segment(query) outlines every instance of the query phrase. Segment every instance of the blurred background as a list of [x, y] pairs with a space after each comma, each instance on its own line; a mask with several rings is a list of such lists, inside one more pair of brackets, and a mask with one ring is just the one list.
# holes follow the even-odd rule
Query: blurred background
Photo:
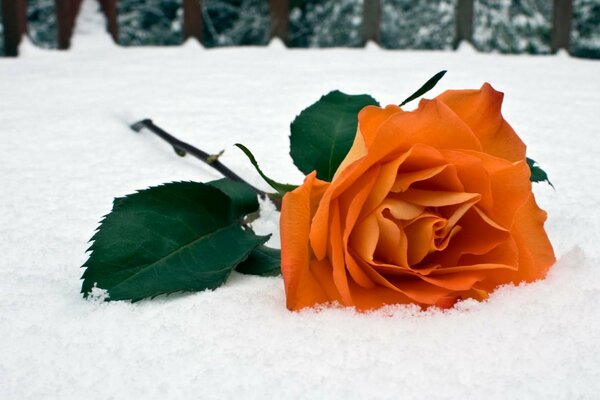
[[[600, 58], [600, 0], [97, 0], [106, 17], [107, 27], [115, 42], [122, 46], [165, 46], [182, 44], [188, 37], [196, 38], [206, 47], [249, 45], [264, 45], [277, 36], [289, 47], [361, 47], [371, 40], [388, 49], [428, 49], [453, 50], [463, 41], [468, 42], [478, 51], [517, 54], [552, 54], [563, 48], [575, 57]], [[0, 0], [0, 56], [17, 56], [19, 42], [24, 34], [38, 47], [52, 49], [67, 49], [81, 0]]]

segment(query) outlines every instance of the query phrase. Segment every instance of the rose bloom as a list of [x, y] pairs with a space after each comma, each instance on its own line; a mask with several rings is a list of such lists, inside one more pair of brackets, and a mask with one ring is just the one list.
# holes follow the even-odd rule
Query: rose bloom
[[422, 100], [415, 111], [407, 112], [393, 105], [382, 108], [367, 105], [358, 115], [358, 130], [352, 147], [330, 183], [317, 179], [315, 171], [308, 175], [302, 185], [284, 196], [281, 213], [281, 244], [282, 268], [288, 308], [292, 310], [333, 302], [363, 310], [373, 309], [388, 304], [414, 303], [423, 306], [451, 307], [458, 299], [472, 298], [482, 300], [500, 284], [528, 282], [543, 278], [556, 259], [543, 226], [547, 214], [537, 206], [532, 191], [529, 168], [525, 160], [526, 147], [501, 114], [502, 94], [486, 83], [480, 90], [454, 90], [446, 92], [432, 100]]

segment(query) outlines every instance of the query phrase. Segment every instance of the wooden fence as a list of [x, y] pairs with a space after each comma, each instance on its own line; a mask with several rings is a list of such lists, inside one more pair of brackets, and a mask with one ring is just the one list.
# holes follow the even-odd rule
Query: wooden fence
[[[26, 0], [0, 0], [2, 4], [2, 10], [4, 30], [5, 53], [10, 56], [16, 56], [22, 35], [27, 32]], [[573, 4], [573, 0], [553, 0], [553, 23], [551, 41], [552, 52], [562, 49], [569, 50], [569, 44]], [[57, 39], [59, 49], [68, 49], [76, 17], [82, 0], [54, 0], [57, 20]], [[182, 0], [183, 12], [183, 32], [185, 38], [195, 37], [202, 43], [203, 33], [202, 0]], [[473, 34], [474, 0], [457, 0], [456, 19], [454, 43], [455, 48], [461, 41], [472, 42]], [[361, 34], [363, 44], [370, 40], [378, 42], [380, 34], [381, 0], [363, 0], [363, 18]], [[290, 0], [268, 0], [270, 9], [271, 37], [279, 37], [284, 43], [288, 43], [289, 11]], [[108, 31], [116, 42], [118, 37], [117, 8], [117, 0], [98, 0], [106, 17]]]

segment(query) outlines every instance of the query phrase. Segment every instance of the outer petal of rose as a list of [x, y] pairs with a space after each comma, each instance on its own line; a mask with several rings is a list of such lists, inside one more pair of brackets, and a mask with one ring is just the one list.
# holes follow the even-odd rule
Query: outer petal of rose
[[520, 160], [516, 162], [510, 162], [504, 159], [480, 152], [464, 151], [467, 156], [472, 156], [480, 159], [482, 164], [489, 176], [489, 182], [491, 195], [493, 199], [490, 206], [487, 202], [478, 204], [478, 206], [497, 222], [506, 227], [512, 226], [512, 220], [516, 212], [527, 200], [531, 193], [530, 170], [525, 160]]
[[404, 112], [401, 108], [395, 105], [389, 105], [384, 108], [382, 108], [375, 106], [368, 106], [362, 109], [358, 114], [360, 131], [364, 140], [366, 146], [368, 149], [375, 139], [380, 128], [390, 117]]
[[517, 211], [511, 231], [512, 236], [516, 243], [518, 250], [518, 270], [514, 271], [506, 270], [500, 271], [494, 271], [484, 283], [484, 286], [490, 290], [499, 285], [512, 282], [512, 283], [529, 282], [544, 278], [548, 270], [556, 261], [553, 249], [545, 231], [543, 226], [546, 219], [546, 213], [538, 207], [532, 193], [527, 202]]
[[393, 105], [389, 105], [383, 109], [375, 106], [367, 106], [359, 113], [359, 117], [363, 130], [358, 128], [353, 144], [346, 156], [336, 171], [332, 181], [336, 179], [342, 171], [346, 169], [351, 164], [362, 157], [367, 154], [367, 149], [373, 141], [380, 126], [390, 117], [395, 114], [403, 112], [398, 106]]
[[499, 159], [483, 154], [479, 154], [485, 166], [490, 172], [490, 182], [494, 205], [491, 209], [485, 210], [487, 214], [497, 222], [507, 227], [511, 225], [516, 212], [521, 208], [531, 195], [532, 185], [530, 181], [530, 170], [524, 159], [513, 163], [505, 163], [499, 162]]
[[337, 201], [332, 204], [331, 224], [330, 229], [329, 242], [330, 246], [328, 254], [329, 259], [333, 268], [333, 280], [342, 300], [345, 305], [352, 305], [353, 303], [350, 292], [344, 254], [344, 246], [342, 238], [341, 217], [340, 215], [338, 202]]
[[480, 140], [484, 151], [495, 156], [512, 161], [524, 160], [525, 156], [526, 146], [508, 123], [504, 119], [501, 113], [501, 108], [504, 94], [495, 90], [486, 82], [480, 90], [448, 90], [436, 98], [448, 105], [472, 130]]
[[528, 200], [517, 212], [515, 216], [514, 224], [511, 230], [518, 246], [520, 254], [528, 253], [527, 259], [531, 260], [531, 264], [527, 265], [520, 260], [519, 269], [519, 278], [529, 282], [545, 277], [548, 270], [556, 261], [555, 255], [552, 246], [544, 229], [544, 223], [547, 217], [547, 213], [539, 208], [532, 193]]
[[[393, 114], [381, 124], [371, 144], [367, 142], [368, 156], [372, 160], [379, 161], [391, 154], [405, 152], [417, 144], [422, 144], [430, 146], [436, 149], [466, 149], [478, 151], [482, 150], [479, 139], [475, 136], [469, 126], [462, 121], [445, 103], [435, 100], [421, 100], [417, 109], [411, 112], [402, 112]], [[367, 137], [367, 127], [363, 125], [363, 120], [370, 114], [374, 112], [383, 112], [373, 108], [365, 108], [359, 115], [359, 126], [363, 136]]]
[[281, 268], [284, 281], [288, 308], [294, 310], [331, 300], [311, 270], [311, 254], [309, 244], [309, 233], [311, 221], [314, 211], [328, 184], [316, 179], [316, 172], [309, 174], [302, 185], [293, 191], [286, 194], [283, 199], [280, 222], [281, 236]]
[[367, 148], [363, 137], [359, 128], [357, 130], [354, 141], [349, 151], [341, 163], [338, 167], [331, 181], [335, 181], [340, 174], [350, 165], [354, 162], [363, 157], [367, 154]]
[[516, 216], [515, 213], [521, 208], [531, 195], [531, 183], [529, 179], [530, 171], [525, 161], [521, 161], [514, 164], [494, 173], [490, 177], [491, 186], [494, 199], [494, 208], [486, 212], [496, 221], [504, 226], [509, 226]]
[[363, 205], [377, 180], [380, 168], [376, 166], [370, 170], [358, 180], [344, 193], [338, 198], [337, 202], [340, 208], [340, 215], [344, 217], [343, 246], [344, 254], [348, 271], [353, 280], [361, 286], [368, 288], [375, 286], [368, 276], [354, 263], [348, 259], [348, 247], [349, 238], [357, 221]]

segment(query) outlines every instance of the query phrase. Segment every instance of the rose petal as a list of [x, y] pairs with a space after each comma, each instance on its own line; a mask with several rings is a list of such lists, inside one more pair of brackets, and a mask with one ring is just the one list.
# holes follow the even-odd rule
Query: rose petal
[[511, 225], [516, 215], [517, 210], [521, 208], [531, 195], [531, 183], [529, 179], [530, 171], [528, 166], [525, 161], [521, 161], [494, 172], [490, 177], [491, 186], [494, 199], [495, 207], [486, 213], [496, 221], [506, 227]]
[[[412, 112], [397, 113], [386, 119], [380, 126], [376, 136], [370, 145], [367, 141], [368, 154], [365, 158], [371, 158], [371, 162], [380, 161], [390, 154], [406, 152], [416, 144], [422, 144], [430, 146], [436, 149], [467, 149], [481, 151], [482, 147], [478, 139], [467, 125], [451, 110], [443, 102], [435, 100], [421, 100], [418, 109]], [[359, 114], [359, 126], [362, 132], [366, 132], [363, 122], [370, 114], [380, 112], [373, 108], [365, 109]]]
[[510, 283], [531, 282], [545, 277], [548, 270], [556, 261], [553, 249], [546, 233], [543, 227], [546, 219], [546, 213], [537, 206], [532, 193], [526, 202], [516, 213], [513, 225], [511, 229], [511, 233], [518, 249], [518, 269], [511, 271], [495, 271], [484, 283], [486, 288], [490, 290], [501, 284]]
[[414, 204], [397, 198], [388, 197], [388, 198], [384, 200], [377, 210], [375, 212], [383, 213], [385, 210], [389, 210], [391, 216], [398, 220], [410, 220], [415, 218], [423, 213], [424, 207], [419, 205]]
[[443, 102], [465, 122], [479, 139], [483, 148], [486, 153], [512, 161], [519, 161], [525, 158], [526, 146], [517, 135], [512, 128], [504, 119], [501, 112], [503, 93], [494, 90], [490, 84], [486, 83], [478, 90], [448, 90], [436, 98]]
[[497, 224], [476, 207], [471, 207], [465, 214], [459, 223], [462, 229], [454, 239], [452, 246], [460, 250], [461, 254], [485, 254], [507, 239], [510, 235], [508, 230]]
[[422, 261], [424, 257], [434, 250], [434, 225], [442, 219], [437, 216], [429, 214], [423, 214], [409, 224], [405, 226], [404, 231], [406, 235], [408, 243], [408, 261], [409, 265], [415, 265]]
[[402, 229], [394, 222], [383, 215], [383, 213], [375, 213], [379, 229], [379, 239], [375, 251], [375, 258], [384, 262], [401, 266], [405, 268], [409, 268], [408, 257], [408, 241], [406, 236]]
[[477, 193], [451, 192], [433, 191], [429, 190], [413, 189], [412, 188], [401, 194], [400, 197], [402, 200], [410, 202], [417, 205], [429, 207], [441, 207], [475, 201], [479, 200], [481, 196]]
[[310, 252], [308, 241], [311, 217], [328, 184], [317, 179], [314, 171], [306, 177], [304, 184], [286, 195], [283, 199], [280, 222], [281, 238], [283, 245], [281, 251], [281, 269], [284, 280], [287, 300], [287, 307], [292, 310], [297, 310], [304, 307], [328, 301], [328, 296], [313, 274], [310, 267]]
[[518, 270], [519, 260], [519, 253], [517, 245], [514, 238], [510, 237], [496, 246], [486, 253], [482, 254], [463, 254], [458, 260], [455, 266], [437, 270], [436, 274], [471, 270], [476, 269], [503, 269]]
[[404, 111], [399, 107], [395, 105], [389, 105], [384, 108], [382, 108], [375, 106], [367, 106], [360, 111], [358, 116], [360, 131], [366, 147], [369, 148], [377, 136], [378, 132], [381, 127], [390, 117], [404, 113]]
[[400, 164], [405, 160], [401, 158], [382, 165], [378, 176], [361, 210], [361, 216], [366, 216], [375, 210], [384, 200], [388, 195], [395, 181]]
[[483, 153], [478, 152], [474, 156], [475, 152], [448, 150], [442, 150], [441, 152], [447, 163], [454, 167], [457, 178], [463, 186], [462, 191], [466, 192], [477, 193], [481, 195], [478, 206], [485, 210], [489, 210], [493, 208], [494, 203], [490, 180], [490, 172], [485, 168], [486, 164], [482, 159]]
[[462, 291], [471, 289], [475, 283], [479, 282], [485, 279], [489, 272], [478, 268], [477, 270], [463, 271], [455, 273], [440, 275], [436, 275], [422, 276], [422, 279], [427, 282], [443, 288], [455, 291]]
[[373, 257], [379, 238], [379, 226], [375, 215], [372, 214], [362, 220], [356, 225], [349, 238], [349, 247], [355, 250], [358, 255], [364, 260], [368, 262], [373, 261]]
[[379, 176], [381, 168], [379, 166], [375, 166], [368, 171], [349, 188], [343, 195], [338, 198], [342, 213], [346, 215], [344, 230], [344, 242], [346, 243], [352, 231], [362, 212], [364, 205], [371, 193]]
[[329, 244], [329, 256], [333, 269], [333, 280], [344, 304], [349, 305], [353, 304], [352, 298], [348, 284], [348, 278], [346, 274], [346, 270], [343, 247], [342, 236], [341, 219], [337, 202], [333, 202], [331, 209], [331, 214]]
[[357, 131], [354, 141], [349, 151], [338, 167], [332, 179], [332, 182], [336, 180], [343, 171], [350, 165], [367, 154], [367, 148], [362, 134], [359, 128]]
[[519, 274], [522, 279], [527, 282], [543, 278], [549, 269], [556, 261], [553, 249], [544, 228], [544, 223], [547, 217], [547, 213], [539, 208], [532, 193], [528, 200], [516, 213], [513, 226], [511, 230], [518, 246], [520, 254], [528, 252], [531, 257], [532, 264], [519, 263]]
[[323, 260], [327, 254], [327, 247], [329, 231], [330, 210], [331, 198], [332, 194], [331, 190], [327, 190], [323, 196], [314, 216], [312, 218], [312, 223], [309, 228], [309, 236], [310, 244], [315, 256], [319, 260]]
[[[405, 191], [411, 186], [417, 186], [421, 185], [431, 190], [451, 191], [462, 192], [467, 191], [457, 175], [456, 166], [449, 163], [446, 154], [449, 150], [439, 150], [427, 145], [421, 144], [416, 144], [410, 149], [408, 158], [401, 165], [397, 179], [391, 191], [398, 192]], [[480, 160], [473, 157], [475, 161], [480, 163]]]
[[443, 171], [447, 169], [450, 165], [444, 165], [428, 168], [413, 172], [398, 173], [396, 177], [395, 181], [390, 191], [397, 193], [406, 191], [413, 183], [421, 181], [428, 180], [439, 174]]
[[[379, 301], [379, 308], [384, 304], [394, 304], [386, 302], [391, 298], [397, 298], [396, 304], [414, 302], [426, 305], [433, 305], [442, 298], [448, 295], [451, 291], [423, 281], [414, 272], [410, 272], [415, 278], [401, 277], [403, 278], [393, 277], [387, 278], [375, 270], [372, 266], [358, 258], [356, 260], [364, 270], [378, 286], [372, 290], [363, 289], [351, 284], [354, 304], [358, 309], [370, 308]], [[403, 296], [393, 295], [388, 291], [391, 290]]]
[[[464, 255], [469, 254], [480, 256], [484, 255], [492, 250], [504, 242], [511, 236], [507, 229], [503, 228], [490, 219], [475, 206], [469, 209], [458, 222], [457, 226], [462, 228], [451, 240], [450, 244], [445, 250], [431, 253], [427, 256], [423, 262], [429, 263], [440, 264], [444, 268], [454, 267], [458, 265], [459, 261]], [[486, 263], [486, 257], [480, 257], [472, 260], [472, 263]]]

